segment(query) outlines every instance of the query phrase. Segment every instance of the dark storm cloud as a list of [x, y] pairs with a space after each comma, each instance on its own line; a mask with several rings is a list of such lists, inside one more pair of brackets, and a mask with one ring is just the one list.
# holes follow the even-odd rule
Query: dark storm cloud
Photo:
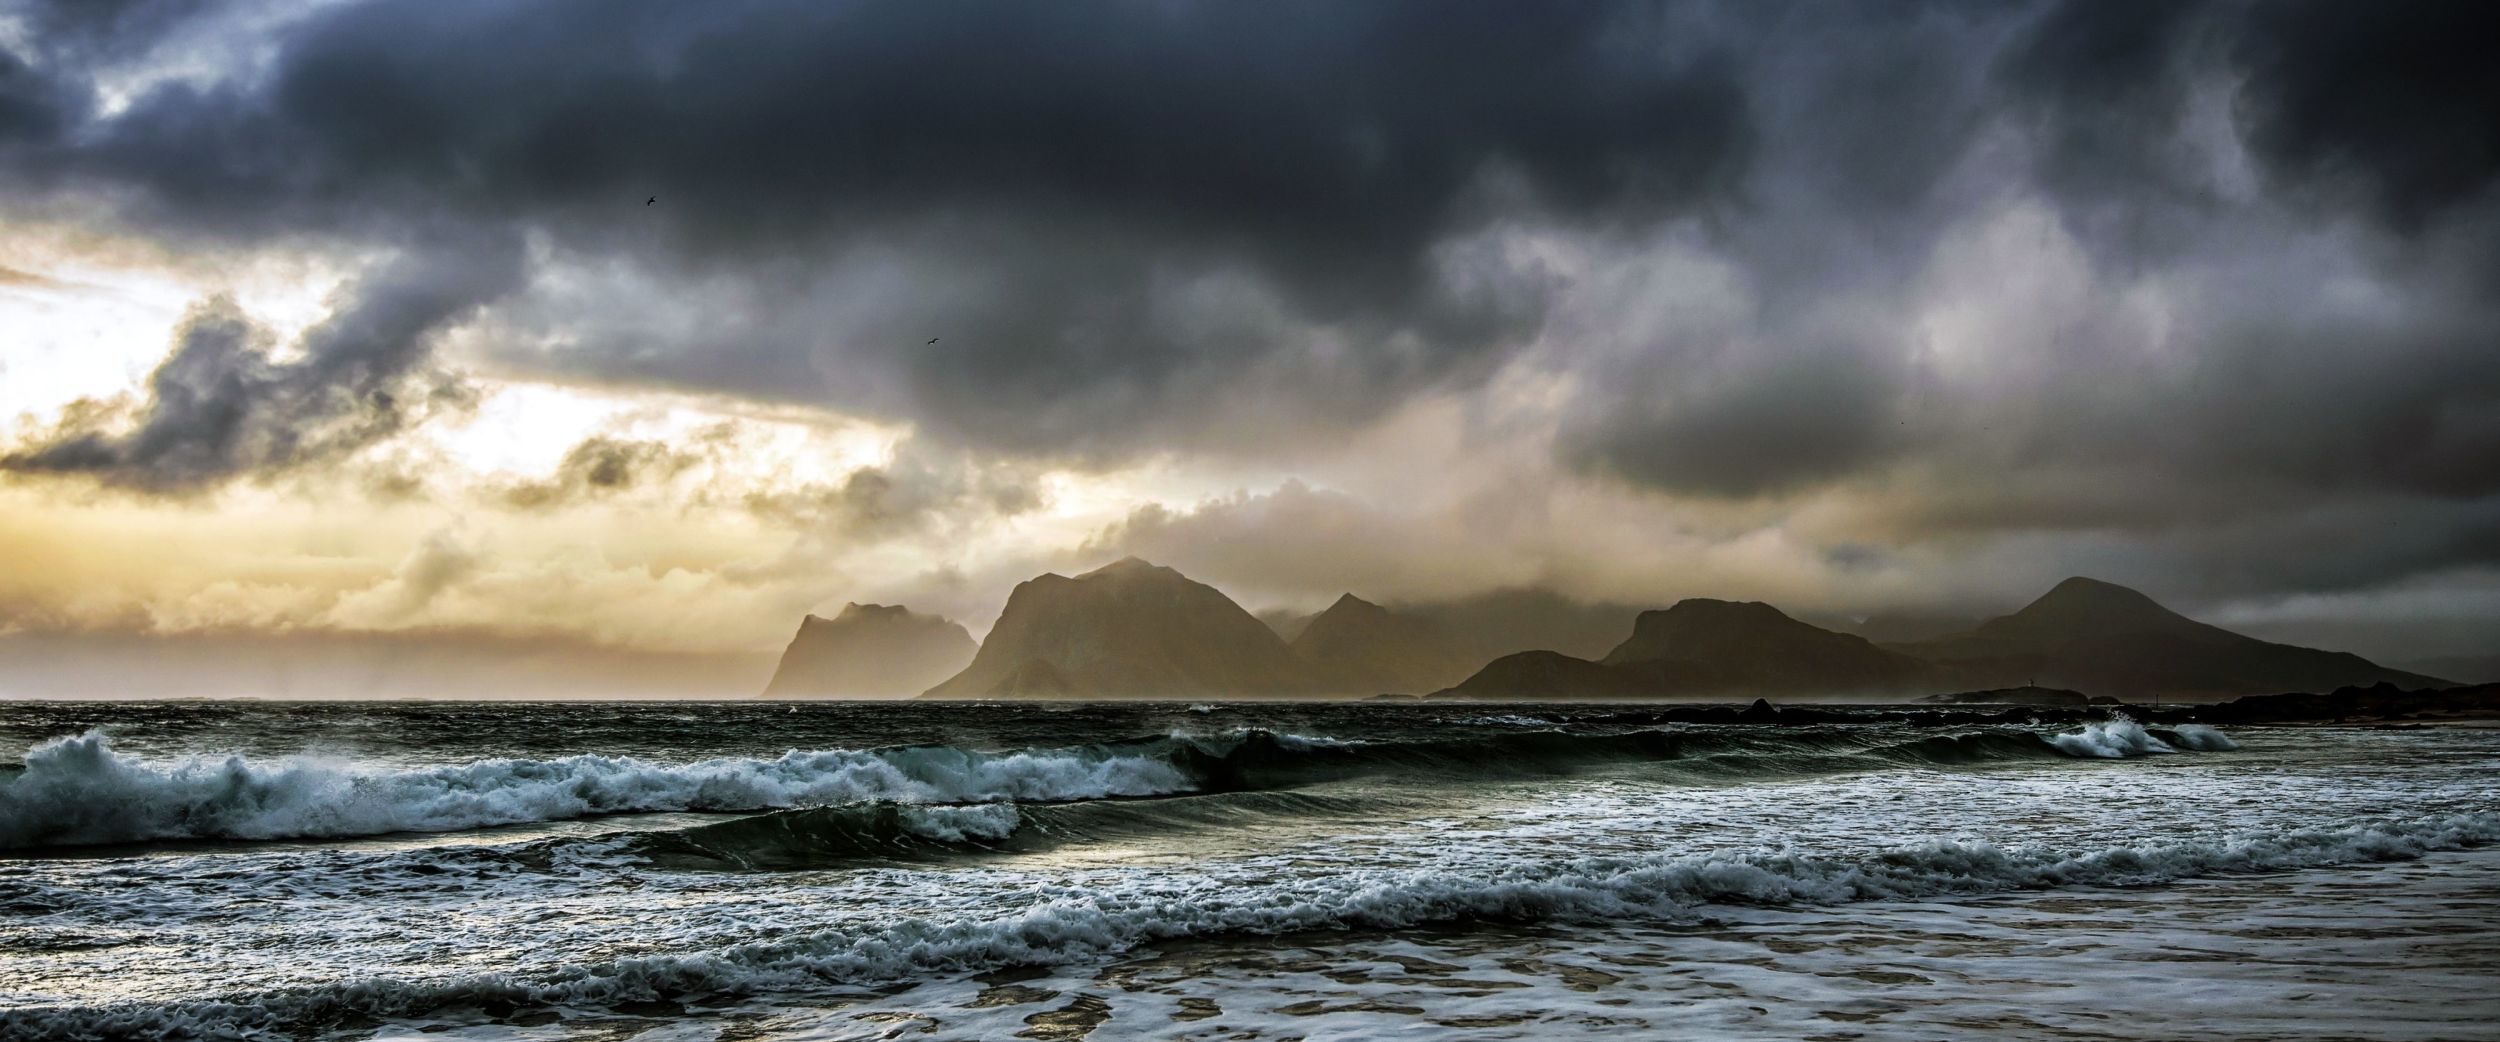
[[2293, 0], [2252, 6], [2232, 56], [2248, 78], [2240, 109], [2252, 148], [2280, 176], [2331, 192], [2356, 191], [2392, 225], [2410, 232], [2462, 205], [2491, 199], [2500, 172], [2500, 63], [2492, 62], [2488, 41], [2500, 35], [2500, 8], [2466, 0], [2380, 5]]
[[[1333, 411], [1357, 413], [1533, 329], [1535, 307], [1495, 307], [1441, 287], [1429, 253], [1442, 238], [1488, 216], [1492, 195], [1563, 221], [1611, 221], [1683, 214], [1727, 200], [1742, 180], [1755, 131], [1733, 68], [1703, 45], [1675, 46], [1635, 11], [1607, 5], [1395, 4], [758, 4], [378, 2], [323, 9], [281, 35], [267, 76], [204, 87], [169, 83], [18, 166], [35, 184], [123, 187], [130, 220], [217, 237], [396, 235], [404, 222], [525, 222], [571, 249], [637, 258], [668, 279], [730, 268], [763, 276], [864, 244], [903, 243], [921, 269], [866, 321], [798, 332], [742, 359], [733, 324], [651, 355], [604, 359], [620, 376], [689, 374], [744, 392], [841, 401], [856, 381], [822, 377], [792, 387], [790, 357], [826, 352], [899, 375], [925, 419], [978, 439], [1030, 448], [1132, 444], [1120, 429], [1186, 429], [1210, 385], [1317, 331], [1344, 341], [1345, 371], [1313, 375], [1307, 386], [1371, 388]], [[1170, 295], [1230, 277], [1273, 299], [1273, 313], [1213, 333], [1172, 318]]]
[[[2178, 364], [2156, 368], [2105, 330], [2077, 329], [2075, 349], [2122, 361], [2056, 374], [2035, 416], [1997, 415], [2019, 468], [2129, 470], [2177, 492], [2132, 498], [2122, 509], [2176, 523], [2225, 516], [2235, 500], [2251, 514], [2347, 503], [2391, 517], [2410, 508], [2424, 524], [2380, 524], [2384, 545], [2352, 557], [2386, 556], [2390, 568], [2482, 563], [2489, 540], [2470, 530], [2500, 498], [2500, 310], [2491, 294], [2500, 266], [2500, 158], [2492, 155], [2500, 82], [2481, 61], [2460, 61], [2452, 38], [2488, 18], [2472, 5], [2400, 5], [2382, 18], [2354, 18], [2360, 7], [2280, 3], [2221, 9], [2232, 15], [2183, 32], [2185, 54], [2228, 53], [2222, 67], [2243, 78], [2230, 98], [2235, 127], [2271, 196], [2238, 208], [2210, 199], [2202, 216], [2171, 211], [2189, 243], [2164, 256], [2203, 282], [2173, 315], [2188, 353]], [[2360, 230], [2346, 256], [2268, 258], [2289, 236], [2348, 225]], [[2154, 262], [2119, 250], [2104, 265], [2125, 275]]]
[[79, 104], [79, 96], [18, 56], [0, 48], [0, 158], [16, 159], [23, 144], [50, 142], [71, 126]]
[[1563, 450], [1578, 453], [1615, 474], [1648, 485], [1716, 495], [1745, 496], [1784, 491], [1812, 482], [1847, 475], [1886, 457], [1895, 447], [1895, 414], [1900, 378], [1859, 353], [1837, 352], [1784, 361], [1725, 382], [1675, 388], [1655, 388], [1615, 407], [1602, 427], [1582, 428]]
[[[79, 427], [16, 462], [168, 488], [338, 451], [405, 424], [394, 382], [423, 371], [425, 334], [476, 317], [499, 361], [584, 378], [691, 386], [872, 411], [1001, 454], [1121, 460], [1154, 450], [1289, 459], [1425, 392], [1464, 390], [1518, 360], [1574, 377], [1557, 464], [1681, 497], [1761, 501], [1840, 489], [1932, 501], [1878, 505], [1942, 533], [2237, 533], [2243, 546], [2311, 546], [2308, 535], [2246, 529], [2305, 501], [2405, 514], [2378, 574], [2480, 562], [2469, 531], [2500, 488], [2500, 120], [2490, 4], [2055, 2], [2020, 4], [882, 3], [392, 0], [325, 6], [269, 34], [267, 64], [214, 82], [167, 79], [109, 107], [76, 54], [142, 64], [155, 35], [211, 33], [223, 10], [141, 1], [41, 7], [26, 54], [0, 54], [0, 178], [18, 202], [104, 205], [130, 226], [176, 241], [404, 253], [416, 269], [459, 270], [479, 233], [531, 243], [510, 277], [398, 323], [404, 348], [278, 363], [214, 308], [193, 323], [134, 433]], [[836, 527], [928, 513], [872, 475], [781, 505]], [[1701, 292], [1679, 281], [1662, 254], [1727, 274]], [[1992, 310], [1952, 345], [1934, 326]]]
[[163, 34], [210, 8], [211, 0], [31, 0], [18, 5], [35, 41], [52, 55], [88, 60], [100, 57], [120, 57], [155, 43]]
[[338, 458], [393, 434], [462, 391], [427, 369], [431, 336], [512, 287], [520, 274], [513, 244], [487, 242], [462, 251], [426, 251], [383, 265], [340, 293], [329, 318], [305, 332], [292, 359], [272, 358], [270, 334], [224, 297], [197, 304], [178, 330], [173, 351], [152, 373], [134, 425], [121, 429], [105, 403], [82, 402], [48, 438], [0, 458], [0, 468], [22, 472], [80, 473], [132, 488], [185, 493], [238, 477], [269, 474]]
[[[1584, 466], [1676, 493], [1743, 497], [1879, 475], [1904, 461], [1954, 469], [1983, 487], [2012, 465], [2011, 486], [2070, 467], [2080, 489], [2098, 472], [2131, 467], [2151, 486], [2190, 489], [2184, 498], [2133, 500], [2074, 515], [2077, 526], [2097, 526], [2114, 510], [2180, 522], [2212, 514], [2198, 483], [2280, 499], [2347, 494], [2476, 499], [2500, 492], [2500, 324], [2487, 292], [2500, 267], [2499, 173], [2500, 77], [2476, 46], [2487, 5], [2195, 4], [2085, 1], [2044, 5], [1930, 34], [1872, 26], [1858, 40], [1909, 68], [1978, 67], [1974, 83], [1893, 81], [1903, 103], [1860, 115], [1900, 141], [1892, 152], [1959, 157], [1903, 177], [1873, 164], [1886, 204], [1834, 207], [1870, 152], [1792, 149], [1785, 134], [1768, 135], [1761, 204], [1710, 245], [1747, 280], [1755, 310], [1734, 329], [1667, 328], [1627, 360], [1607, 363], [1590, 408], [1568, 423], [1562, 449]], [[1979, 353], [2023, 359], [2011, 387], [1961, 392], [1903, 367], [1929, 334], [1915, 323], [1937, 235], [2031, 196], [2053, 205], [2051, 235], [2074, 235], [2104, 290], [2174, 268], [2205, 290], [2179, 299], [2167, 322], [2177, 360], [2153, 365], [2147, 329], [2098, 316], [2040, 316]], [[2285, 243], [2343, 220], [2360, 230], [2340, 257], [2276, 256]], [[1811, 113], [1850, 109], [1827, 94], [1839, 80], [1749, 85]], [[1871, 298], [1885, 307], [1844, 316], [1860, 346], [1838, 349], [1816, 310]], [[1787, 47], [1846, 56], [1861, 50], [1823, 38], [1766, 41], [1758, 65], [1778, 69]], [[2236, 147], [2253, 163], [2254, 188], [2232, 188], [2224, 156]], [[2008, 520], [2056, 525], [2032, 505], [2007, 499]], [[2199, 93], [2223, 99], [2211, 123], [2198, 123]], [[2368, 279], [2379, 302], [2336, 295]]]
[[236, 196], [419, 194], [450, 207], [491, 214], [602, 213], [624, 198], [656, 193], [669, 203], [655, 214], [686, 248], [739, 254], [929, 210], [1042, 214], [1075, 230], [1147, 233], [1247, 255], [1337, 308], [1373, 307], [1369, 294], [1412, 280], [1413, 255], [1443, 226], [1459, 193], [1490, 159], [1517, 164], [1556, 205], [1576, 212], [1631, 202], [1675, 207], [1724, 186], [1742, 155], [1742, 99], [1720, 69], [1605, 48], [1613, 11], [1577, 4], [1526, 20], [1502, 5], [1239, 7], [1223, 5], [575, 4], [382, 3], [344, 9], [303, 26], [269, 84], [237, 96], [163, 96], [131, 112], [115, 142], [135, 163], [192, 155], [199, 115], [296, 145], [307, 168], [281, 176], [224, 164]]
[[2355, 325], [2300, 328], [2250, 321], [2210, 348], [2197, 373], [2166, 388], [2142, 388], [2148, 400], [2130, 406], [2136, 422], [2099, 432], [2070, 426], [2044, 454], [2111, 453], [2150, 468], [2164, 463], [2214, 475], [2266, 475], [2311, 493], [2370, 491], [2460, 500], [2500, 496], [2500, 361], [2500, 328], [2487, 313], [2463, 328], [2377, 328]]
[[2017, 115], [2035, 130], [2040, 153], [2036, 162], [2042, 182], [2074, 207], [2100, 219], [2122, 221], [2184, 202], [2200, 202], [2208, 187], [2196, 173], [2180, 169], [2173, 132], [2183, 118], [2195, 77], [2214, 68], [2210, 56], [2193, 53], [2206, 46], [2225, 7], [2159, 0], [2111, 0], [2101, 3], [2056, 2], [2020, 29], [1993, 63], [1994, 80], [2007, 94]]
[[2481, 42], [2500, 32], [2500, 11], [2466, 0], [2371, 5], [2312, 0], [2233, 4], [2192, 4], [2148, 0], [2061, 0], [2030, 23], [1998, 59], [1998, 77], [2043, 124], [2045, 175], [2055, 188], [2116, 196], [2126, 205], [2142, 207], [2148, 193], [2191, 188], [2167, 146], [2199, 77], [2232, 77], [2232, 113], [2245, 145], [2277, 185], [2336, 202], [2356, 202], [2394, 230], [2410, 234], [2450, 209], [2488, 199], [2500, 174], [2500, 123], [2489, 116], [2500, 103], [2500, 76]]

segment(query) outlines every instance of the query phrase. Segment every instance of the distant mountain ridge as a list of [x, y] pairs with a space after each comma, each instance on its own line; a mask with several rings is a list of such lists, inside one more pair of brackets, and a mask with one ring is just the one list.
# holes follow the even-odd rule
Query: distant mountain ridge
[[1644, 612], [1636, 619], [1633, 634], [1600, 661], [1609, 665], [1667, 661], [1691, 663], [1710, 671], [1730, 685], [1758, 690], [1813, 689], [1891, 691], [1913, 689], [1932, 678], [1933, 669], [1917, 659], [1881, 648], [1866, 639], [1823, 629], [1792, 618], [1768, 604], [1696, 598], [1684, 600], [1663, 611]]
[[1538, 587], [1513, 587], [1493, 590], [1455, 599], [1427, 602], [1393, 602], [1386, 605], [1393, 611], [1431, 621], [1445, 627], [1488, 659], [1520, 651], [1549, 650], [1589, 659], [1600, 657], [1621, 641], [1642, 609], [1635, 605], [1584, 601]]
[[808, 696], [884, 696], [914, 694], [961, 668], [974, 657], [978, 647], [963, 627], [941, 617], [914, 613], [902, 606], [849, 603], [832, 620], [808, 614], [782, 657], [764, 692], [767, 697]]
[[1529, 652], [1500, 658], [1444, 694], [1462, 697], [1572, 697], [1575, 691], [1596, 688], [1618, 695], [1654, 697], [1844, 695], [1895, 697], [1952, 687], [1947, 671], [1852, 635], [1834, 632], [1795, 619], [1767, 604], [1695, 598], [1637, 616], [1632, 634], [1595, 663], [1550, 652]]
[[2300, 691], [2322, 691], [2387, 682], [2414, 688], [2445, 686], [2448, 681], [2379, 665], [2358, 655], [2263, 641], [2185, 617], [2131, 588], [2083, 577], [2071, 577], [2016, 612], [1990, 620], [1969, 631], [1930, 640], [1889, 645], [1893, 650], [1952, 667], [1993, 687], [2035, 683], [2127, 698], [2158, 697], [2207, 698]]
[[1040, 696], [1127, 698], [1259, 697], [1318, 694], [1327, 686], [1319, 671], [1299, 657], [1275, 632], [1215, 588], [1189, 579], [1175, 570], [1130, 557], [1072, 578], [1049, 573], [1017, 585], [989, 636], [963, 671], [926, 691], [932, 697], [1002, 698]]
[[[1540, 649], [1489, 657], [1486, 644], [1427, 609], [1387, 607], [1348, 593], [1319, 613], [1270, 612], [1262, 622], [1216, 588], [1132, 556], [1073, 577], [1045, 573], [1016, 587], [987, 639], [974, 648], [960, 626], [896, 608], [851, 604], [833, 621], [808, 617], [767, 692], [907, 693], [900, 674], [867, 676], [865, 662], [892, 660], [903, 674], [952, 655], [961, 668], [925, 683], [929, 697], [1244, 698], [1426, 693], [1474, 698], [1795, 698], [1887, 700], [2053, 687], [2105, 698], [2192, 700], [2388, 683], [2417, 688], [2448, 686], [2438, 678], [2383, 667], [2359, 656], [2258, 640], [2182, 616], [2135, 590], [2083, 577], [2069, 578], [2017, 611], [1932, 640], [1880, 643], [1807, 623], [1765, 603], [1693, 598], [1630, 618], [1630, 631], [1596, 659]], [[1571, 620], [1544, 633], [1580, 633], [1613, 609], [1512, 590], [1496, 601], [1495, 618], [1517, 616], [1520, 607], [1553, 606]]]
[[1662, 612], [1642, 613], [1633, 636], [1596, 663], [1551, 654], [1498, 660], [1443, 694], [1455, 697], [1571, 697], [1574, 691], [1601, 689], [1650, 697], [1937, 695], [1981, 689], [2027, 689], [2039, 684], [2107, 697], [2206, 699], [2386, 683], [2415, 687], [2446, 687], [2447, 681], [2378, 665], [2357, 655], [2266, 642], [2184, 617], [2135, 590], [2097, 580], [2074, 576], [2015, 613], [1985, 621], [1969, 631], [1927, 641], [1881, 645], [1798, 621], [1765, 604], [1691, 599]]
[[[1467, 649], [1477, 665], [1501, 655], [1530, 650], [1550, 650], [1593, 660], [1615, 646], [1642, 609], [1631, 605], [1582, 601], [1538, 587], [1509, 587], [1443, 600], [1381, 602], [1379, 606], [1396, 615], [1431, 623]], [[1290, 643], [1324, 612], [1287, 607], [1264, 610], [1256, 615]]]
[[1327, 688], [1339, 693], [1427, 692], [1460, 682], [1482, 664], [1482, 657], [1449, 628], [1423, 618], [1398, 613], [1347, 593], [1329, 608], [1300, 626], [1289, 647], [1319, 670]]

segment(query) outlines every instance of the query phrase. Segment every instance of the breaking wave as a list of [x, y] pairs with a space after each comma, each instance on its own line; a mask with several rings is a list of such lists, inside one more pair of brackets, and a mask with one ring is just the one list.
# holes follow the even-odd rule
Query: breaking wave
[[217, 1000], [22, 1011], [0, 1027], [0, 1036], [69, 1039], [247, 1034], [458, 1007], [491, 1010], [585, 1008], [863, 984], [932, 973], [1083, 960], [1164, 940], [1230, 934], [1267, 935], [1345, 929], [1395, 929], [1452, 921], [1688, 921], [1710, 905], [1817, 905], [2112, 885], [2149, 885], [2196, 876], [2397, 860], [2500, 841], [2500, 814], [2472, 813], [2083, 848], [1936, 840], [1891, 848], [1863, 858], [1822, 857], [1788, 851], [1518, 862], [1468, 871], [1357, 869], [1281, 882], [1219, 875], [1124, 877], [1100, 885], [1041, 892], [1025, 909], [1003, 916], [913, 917], [723, 947], [580, 964], [540, 977], [492, 974], [445, 981], [411, 982], [375, 979]]
[[[913, 807], [1073, 801], [1282, 789], [1371, 775], [1463, 779], [1563, 774], [1621, 762], [1660, 762], [1694, 778], [1726, 778], [2047, 757], [2112, 758], [2237, 747], [2217, 730], [2192, 724], [2155, 732], [2122, 717], [2063, 735], [2004, 729], [1922, 735], [1859, 727], [1640, 729], [1605, 734], [1534, 728], [1428, 740], [1355, 741], [1248, 730], [1201, 736], [1177, 735], [1054, 749], [985, 752], [948, 746], [789, 752], [777, 758], [721, 758], [679, 765], [589, 754], [548, 760], [498, 759], [430, 769], [390, 769], [302, 757], [259, 763], [238, 756], [150, 763], [125, 755], [101, 731], [50, 741], [30, 749], [15, 776], [0, 776], [0, 849], [191, 839], [254, 840], [350, 837], [463, 829], [647, 812], [740, 812], [870, 805]], [[921, 837], [952, 843], [979, 840], [1015, 827], [1013, 810], [932, 811], [912, 810]], [[903, 828], [904, 817], [868, 828]]]
[[2209, 725], [2183, 724], [2164, 729], [2148, 729], [2123, 714], [2116, 714], [2111, 720], [2088, 724], [2079, 732], [2050, 736], [2047, 740], [2061, 752], [2078, 757], [2117, 758], [2174, 753], [2183, 750], [2208, 751], [2227, 751], [2239, 749], [2238, 744]]
[[590, 754], [550, 760], [495, 759], [425, 770], [383, 770], [298, 757], [262, 766], [238, 756], [149, 765], [115, 751], [108, 736], [93, 732], [43, 743], [28, 752], [22, 772], [0, 783], [0, 849], [161, 839], [343, 837], [414, 831], [441, 831], [634, 812], [759, 810], [854, 803], [945, 804], [1009, 800], [1061, 801], [1188, 791], [1194, 781], [1170, 761], [1108, 746], [986, 754], [938, 745], [869, 751], [792, 752], [773, 759], [726, 758], [674, 765]]
[[2214, 727], [2206, 725], [2189, 723], [2173, 725], [2168, 730], [2170, 742], [2182, 748], [2198, 751], [2234, 751], [2240, 748], [2239, 744]]

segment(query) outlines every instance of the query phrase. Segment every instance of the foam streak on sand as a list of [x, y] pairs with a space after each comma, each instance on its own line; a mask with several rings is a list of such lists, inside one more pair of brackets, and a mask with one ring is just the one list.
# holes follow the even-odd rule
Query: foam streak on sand
[[1040, 888], [1026, 908], [1006, 916], [917, 917], [720, 948], [579, 965], [534, 980], [501, 974], [427, 983], [369, 980], [224, 1001], [55, 1009], [14, 1021], [0, 1036], [80, 1038], [233, 1033], [360, 1015], [391, 1016], [458, 1005], [535, 1008], [600, 1006], [698, 996], [792, 991], [1002, 965], [1062, 963], [1181, 937], [1403, 927], [1463, 919], [1528, 921], [1687, 920], [1709, 904], [1809, 905], [2174, 881], [2194, 876], [2406, 859], [2500, 840], [2500, 814], [2470, 813], [2082, 849], [1937, 839], [1847, 860], [1784, 852], [1527, 862], [1476, 873], [1355, 869], [1279, 883], [1217, 873], [1136, 877], [1127, 886]]

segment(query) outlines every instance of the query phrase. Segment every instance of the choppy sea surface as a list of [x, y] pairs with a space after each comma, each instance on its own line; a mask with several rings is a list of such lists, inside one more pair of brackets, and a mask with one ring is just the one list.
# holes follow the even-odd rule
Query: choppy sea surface
[[831, 703], [19, 703], [0, 703], [0, 1037], [572, 1040], [891, 1039], [2479, 1039], [2500, 1037], [2500, 731], [2145, 727], [2133, 723], [1749, 726], [1665, 724], [1607, 706]]

